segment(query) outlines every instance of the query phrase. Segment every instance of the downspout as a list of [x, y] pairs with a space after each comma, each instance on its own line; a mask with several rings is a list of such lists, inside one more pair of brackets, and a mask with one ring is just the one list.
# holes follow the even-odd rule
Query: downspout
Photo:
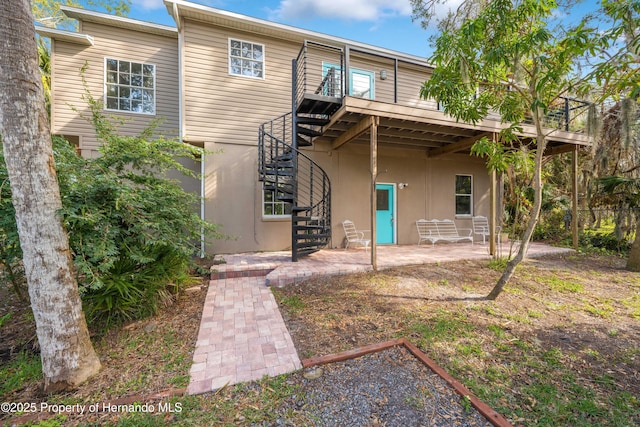
[[[206, 157], [204, 147], [201, 154], [200, 171], [200, 216], [203, 222], [205, 219], [205, 161]], [[204, 230], [204, 226], [201, 229], [201, 239], [200, 246], [201, 244], [200, 255], [201, 259], [205, 258], [206, 254], [205, 235]]]
[[[178, 104], [179, 110], [179, 140], [184, 142], [185, 133], [184, 120], [184, 45], [183, 28], [179, 12], [177, 3], [173, 3], [173, 17], [176, 23], [176, 27], [178, 31], [178, 82], [179, 100]], [[206, 160], [204, 143], [203, 145], [200, 160], [200, 219], [205, 222], [205, 160]], [[205, 234], [204, 227], [201, 227], [200, 238], [200, 258], [204, 258], [206, 255]]]

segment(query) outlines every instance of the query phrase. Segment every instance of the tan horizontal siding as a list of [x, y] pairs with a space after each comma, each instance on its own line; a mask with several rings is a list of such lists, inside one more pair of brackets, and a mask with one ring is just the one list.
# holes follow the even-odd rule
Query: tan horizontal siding
[[83, 150], [94, 151], [99, 145], [91, 125], [74, 111], [73, 106], [82, 114], [88, 115], [87, 103], [83, 99], [84, 91], [80, 69], [86, 66], [84, 77], [88, 88], [93, 98], [102, 102], [104, 94], [104, 65], [105, 57], [154, 64], [156, 68], [156, 115], [149, 115], [120, 112], [104, 111], [108, 115], [126, 120], [117, 130], [124, 135], [135, 135], [145, 128], [152, 120], [162, 118], [164, 122], [157, 128], [160, 134], [173, 137], [177, 136], [179, 124], [179, 91], [178, 52], [177, 39], [165, 37], [84, 22], [81, 31], [94, 37], [94, 46], [87, 47], [59, 41], [53, 41], [52, 80], [52, 131], [56, 133], [80, 136]]
[[[186, 134], [189, 139], [229, 143], [256, 145], [259, 125], [291, 110], [291, 61], [297, 54], [299, 46], [278, 40], [265, 38], [228, 29], [222, 29], [191, 21], [185, 21], [185, 27], [185, 73], [185, 118]], [[230, 75], [228, 68], [228, 41], [229, 37], [264, 45], [265, 71], [265, 80]]]

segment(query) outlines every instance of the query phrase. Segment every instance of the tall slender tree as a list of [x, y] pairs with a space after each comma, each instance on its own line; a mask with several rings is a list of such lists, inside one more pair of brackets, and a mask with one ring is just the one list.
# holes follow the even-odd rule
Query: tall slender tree
[[[446, 24], [440, 26], [442, 32], [436, 40], [434, 53], [431, 60], [435, 65], [431, 78], [423, 84], [421, 95], [426, 98], [434, 98], [441, 102], [446, 113], [460, 120], [476, 123], [483, 119], [492, 111], [499, 112], [504, 123], [509, 125], [501, 134], [501, 143], [525, 144], [517, 135], [523, 122], [528, 119], [533, 123], [535, 135], [530, 147], [535, 153], [535, 164], [532, 183], [534, 199], [529, 218], [518, 252], [508, 264], [503, 274], [487, 298], [496, 299], [512, 276], [517, 266], [525, 257], [541, 210], [543, 181], [542, 168], [549, 131], [544, 125], [545, 115], [560, 102], [562, 96], [571, 96], [572, 87], [580, 81], [574, 70], [575, 62], [590, 46], [589, 31], [583, 24], [569, 32], [555, 33], [549, 23], [557, 7], [556, 0], [468, 0]], [[433, 4], [441, 0], [420, 1], [412, 0], [416, 4]], [[419, 13], [421, 8], [413, 8]]]
[[100, 363], [91, 343], [74, 274], [68, 238], [59, 215], [61, 203], [41, 78], [38, 67], [38, 58], [31, 6], [28, 0], [0, 1], [0, 118], [0, 132], [11, 189], [28, 288], [41, 354], [45, 391], [55, 391], [77, 386], [99, 371]]

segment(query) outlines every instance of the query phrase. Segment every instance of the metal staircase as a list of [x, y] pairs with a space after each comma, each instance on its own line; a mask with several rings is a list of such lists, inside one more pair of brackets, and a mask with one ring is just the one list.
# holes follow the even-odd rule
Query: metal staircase
[[259, 132], [259, 178], [265, 189], [274, 191], [275, 200], [291, 203], [292, 237], [292, 261], [297, 261], [298, 257], [312, 253], [328, 245], [331, 238], [331, 221], [330, 202], [331, 192], [329, 178], [322, 168], [307, 156], [294, 147], [293, 136], [294, 117], [291, 112], [261, 125]]
[[[318, 251], [329, 244], [331, 239], [331, 190], [329, 178], [325, 171], [298, 148], [313, 146], [313, 139], [322, 135], [322, 127], [329, 123], [332, 114], [338, 110], [342, 102], [342, 51], [338, 49], [305, 42], [297, 58], [292, 61], [292, 112], [288, 113], [262, 124], [259, 130], [259, 179], [263, 184], [263, 189], [273, 191], [275, 200], [289, 203], [292, 223], [292, 261], [296, 262], [299, 257]], [[339, 57], [340, 69], [332, 68], [327, 71], [319, 85], [307, 79], [307, 53], [310, 45], [321, 48]], [[315, 86], [313, 91], [308, 90], [312, 84]]]

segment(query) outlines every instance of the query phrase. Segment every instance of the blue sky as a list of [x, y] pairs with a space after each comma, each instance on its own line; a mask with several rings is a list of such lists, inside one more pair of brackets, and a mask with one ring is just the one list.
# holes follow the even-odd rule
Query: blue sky
[[[428, 39], [429, 33], [411, 20], [411, 8], [409, 0], [196, 0], [197, 3], [246, 15], [328, 34], [424, 57], [428, 56], [430, 51]], [[132, 0], [132, 9], [128, 17], [169, 25], [175, 25], [171, 17], [167, 14], [162, 0]]]
[[[250, 16], [345, 38], [427, 58], [431, 52], [429, 37], [432, 33], [422, 29], [419, 23], [411, 21], [411, 8], [409, 0], [196, 0], [197, 3]], [[174, 26], [175, 24], [167, 12], [162, 0], [132, 0], [131, 18]], [[559, 17], [567, 21], [577, 20], [585, 13], [596, 9], [597, 0], [583, 0], [580, 5], [569, 14]], [[446, 5], [441, 5], [437, 14], [444, 15], [450, 7], [457, 7], [462, 0], [448, 0]]]

